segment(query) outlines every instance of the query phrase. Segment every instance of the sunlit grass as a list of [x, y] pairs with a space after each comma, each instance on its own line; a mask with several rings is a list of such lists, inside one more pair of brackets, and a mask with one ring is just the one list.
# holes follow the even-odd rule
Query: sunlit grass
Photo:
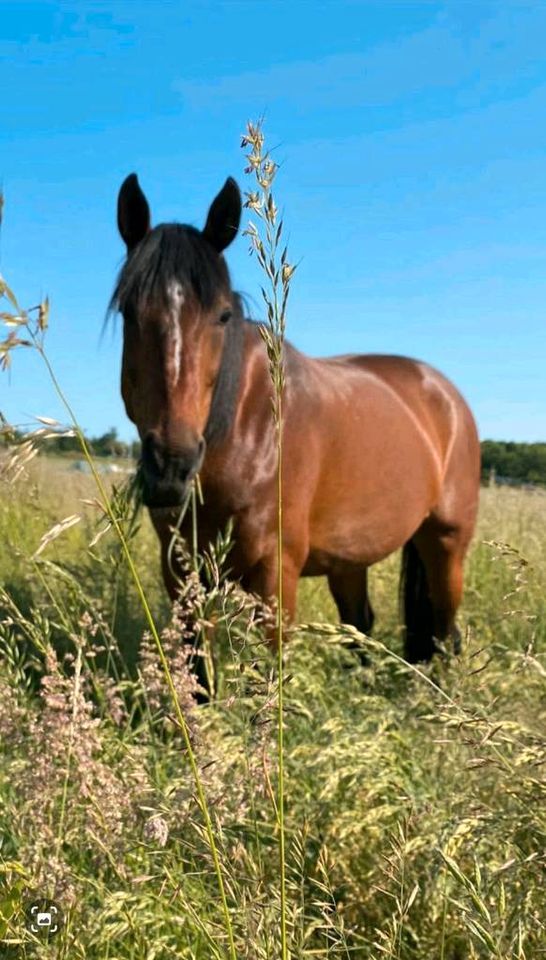
[[[470, 556], [461, 622], [467, 638], [461, 659], [410, 673], [381, 646], [402, 652], [397, 622], [397, 557], [372, 570], [371, 591], [378, 618], [371, 668], [363, 669], [344, 647], [325, 585], [321, 580], [302, 581], [298, 602], [302, 621], [332, 623], [332, 633], [297, 634], [287, 643], [285, 712], [287, 922], [289, 946], [293, 957], [536, 958], [544, 936], [543, 870], [546, 835], [544, 796], [546, 541], [540, 534], [546, 495], [498, 488], [483, 491], [479, 528]], [[111, 534], [89, 550], [97, 525], [92, 513], [45, 548], [37, 562], [30, 559], [47, 528], [90, 498], [89, 480], [40, 456], [13, 488], [4, 485], [0, 509], [0, 577], [16, 607], [2, 606], [2, 768], [1, 779], [4, 879], [12, 894], [6, 938], [21, 939], [20, 956], [31, 950], [19, 910], [26, 889], [47, 886], [68, 911], [69, 925], [56, 945], [36, 949], [45, 956], [136, 958], [225, 956], [226, 947], [212, 865], [191, 782], [160, 675], [137, 656], [145, 624]], [[271, 662], [237, 596], [218, 588], [212, 601], [194, 590], [187, 602], [219, 622], [220, 700], [191, 712], [192, 736], [215, 819], [238, 958], [278, 958], [278, 868], [274, 849], [275, 691], [270, 681]], [[131, 546], [159, 621], [167, 623], [154, 534], [145, 515]], [[174, 662], [187, 611], [164, 640], [181, 695], [189, 687], [183, 657]], [[102, 647], [117, 646], [118, 634], [132, 654], [133, 670], [109, 669]], [[66, 769], [66, 732], [73, 726], [71, 772], [66, 791], [60, 847], [56, 842]], [[62, 662], [62, 651], [79, 652], [82, 678], [76, 695], [72, 661]], [[40, 650], [60, 650], [56, 661]]]

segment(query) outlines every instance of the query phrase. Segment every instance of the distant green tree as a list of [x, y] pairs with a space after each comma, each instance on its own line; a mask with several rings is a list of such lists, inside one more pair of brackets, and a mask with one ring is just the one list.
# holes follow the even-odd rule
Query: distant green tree
[[124, 456], [126, 452], [126, 444], [119, 440], [116, 427], [112, 427], [105, 433], [99, 437], [90, 439], [91, 446], [96, 456]]
[[546, 443], [521, 443], [510, 441], [502, 441], [484, 440], [481, 445], [482, 455], [482, 478], [487, 481], [493, 469], [498, 478], [505, 478], [517, 483], [546, 484]]

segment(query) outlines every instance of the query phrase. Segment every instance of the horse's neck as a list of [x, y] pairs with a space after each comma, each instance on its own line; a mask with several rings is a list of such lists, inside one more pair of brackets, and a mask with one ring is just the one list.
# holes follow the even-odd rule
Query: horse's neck
[[[244, 494], [240, 486], [247, 487], [249, 475], [254, 476], [267, 469], [275, 462], [276, 435], [272, 403], [274, 392], [266, 347], [258, 324], [244, 320], [244, 341], [237, 400], [232, 423], [224, 436], [209, 445], [201, 474], [204, 487], [217, 501], [225, 499], [231, 503], [232, 498], [238, 499]], [[287, 342], [284, 355], [286, 388], [283, 398], [283, 417], [289, 419], [291, 406], [298, 404], [298, 389], [299, 373], [307, 359]]]

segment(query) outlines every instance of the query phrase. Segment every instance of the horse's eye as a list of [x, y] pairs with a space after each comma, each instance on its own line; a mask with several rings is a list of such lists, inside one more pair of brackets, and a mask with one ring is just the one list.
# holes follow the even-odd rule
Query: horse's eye
[[227, 324], [230, 320], [232, 317], [232, 311], [228, 309], [224, 311], [221, 315], [219, 319], [219, 323], [223, 325]]

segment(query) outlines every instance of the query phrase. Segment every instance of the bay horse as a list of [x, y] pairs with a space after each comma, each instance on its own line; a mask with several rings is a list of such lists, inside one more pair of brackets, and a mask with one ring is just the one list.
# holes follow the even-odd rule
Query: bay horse
[[[473, 417], [462, 395], [442, 374], [425, 363], [399, 356], [353, 355], [315, 360], [286, 343], [283, 431], [283, 602], [289, 619], [295, 616], [298, 579], [325, 574], [342, 621], [368, 634], [374, 621], [367, 588], [367, 569], [402, 546], [401, 604], [405, 626], [404, 655], [409, 662], [429, 661], [440, 642], [451, 640], [458, 652], [459, 642], [455, 619], [462, 595], [464, 558], [475, 526], [480, 478], [480, 447]], [[230, 177], [211, 205], [203, 230], [173, 222], [151, 227], [149, 206], [134, 173], [120, 187], [117, 212], [119, 232], [128, 250], [110, 304], [123, 315], [122, 394], [128, 416], [136, 424], [141, 439], [143, 496], [161, 545], [163, 576], [172, 599], [177, 589], [169, 557], [170, 533], [193, 477], [199, 473], [204, 500], [198, 519], [198, 546], [205, 549], [232, 518], [234, 540], [229, 564], [244, 588], [268, 601], [277, 590], [277, 450], [271, 403], [272, 389], [265, 347], [257, 324], [245, 318], [240, 297], [233, 291], [223, 252], [238, 233], [242, 204], [238, 185]]]

